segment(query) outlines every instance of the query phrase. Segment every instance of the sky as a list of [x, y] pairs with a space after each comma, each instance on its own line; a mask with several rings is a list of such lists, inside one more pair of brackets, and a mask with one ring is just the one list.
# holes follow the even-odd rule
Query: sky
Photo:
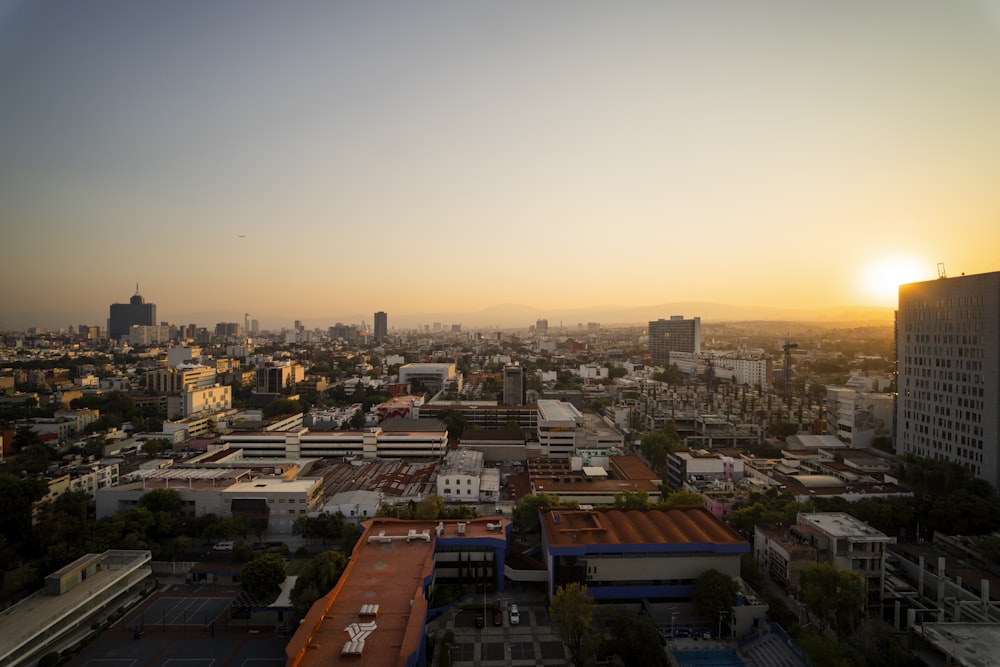
[[136, 289], [157, 306], [159, 320], [185, 322], [243, 321], [244, 311], [268, 326], [343, 320], [385, 310], [392, 326], [433, 313], [470, 312], [505, 303], [548, 309], [699, 301], [757, 307], [895, 306], [896, 284], [937, 277], [939, 263], [949, 275], [1000, 271], [1000, 0], [681, 1], [519, 1], [279, 2], [248, 0], [0, 0], [0, 329], [106, 323], [109, 303], [126, 302]]

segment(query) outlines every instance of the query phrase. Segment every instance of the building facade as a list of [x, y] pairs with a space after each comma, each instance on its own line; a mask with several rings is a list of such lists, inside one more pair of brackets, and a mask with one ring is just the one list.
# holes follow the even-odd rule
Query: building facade
[[526, 390], [526, 380], [524, 372], [524, 368], [519, 365], [508, 365], [504, 367], [503, 376], [503, 405], [523, 405], [525, 402]]
[[890, 438], [894, 402], [891, 394], [877, 394], [857, 391], [847, 387], [827, 387], [827, 423], [828, 433], [836, 436], [844, 443], [857, 448], [867, 448], [873, 446], [876, 437]]
[[377, 342], [384, 342], [388, 337], [387, 313], [383, 311], [374, 312], [374, 340]]
[[151, 326], [156, 323], [156, 308], [155, 304], [145, 302], [144, 298], [139, 294], [137, 285], [137, 290], [127, 304], [114, 303], [110, 307], [108, 326], [108, 336], [112, 339], [118, 339], [129, 336], [133, 325]]
[[661, 319], [649, 322], [648, 335], [652, 364], [665, 367], [670, 364], [670, 352], [682, 352], [694, 354], [700, 354], [700, 317], [685, 319], [681, 316], [671, 316], [669, 320]]
[[1000, 488], [1000, 331], [1000, 271], [900, 285], [899, 308], [896, 315], [897, 387], [895, 450], [897, 454], [912, 453], [920, 456], [957, 463], [967, 468], [976, 476]]

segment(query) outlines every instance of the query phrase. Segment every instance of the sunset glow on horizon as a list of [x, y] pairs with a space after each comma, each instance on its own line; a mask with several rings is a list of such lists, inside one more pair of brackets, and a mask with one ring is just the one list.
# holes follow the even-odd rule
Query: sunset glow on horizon
[[245, 311], [274, 328], [295, 320], [349, 322], [384, 309], [396, 323], [515, 304], [548, 311], [697, 302], [807, 310], [848, 306], [894, 307], [899, 282], [936, 279], [939, 261], [954, 275], [1000, 271], [1000, 85], [1000, 3], [913, 1], [813, 4], [779, 0], [750, 3], [426, 2], [280, 4], [247, 0], [202, 3], [58, 2], [22, 0], [0, 8], [0, 214], [4, 262], [0, 262], [0, 329], [104, 323], [110, 303], [127, 301], [137, 283], [162, 320], [181, 322], [241, 321]]

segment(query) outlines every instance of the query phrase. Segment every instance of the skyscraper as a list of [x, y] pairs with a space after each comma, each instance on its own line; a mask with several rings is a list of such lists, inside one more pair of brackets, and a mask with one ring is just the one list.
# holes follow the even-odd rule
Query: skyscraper
[[502, 399], [504, 405], [524, 405], [526, 400], [525, 395], [525, 380], [524, 369], [519, 365], [508, 365], [504, 367], [503, 378], [503, 395]]
[[1000, 296], [1000, 271], [900, 285], [896, 324], [897, 389], [895, 451], [899, 454], [907, 453], [961, 464], [978, 477], [1000, 489]]
[[387, 334], [388, 330], [387, 325], [387, 314], [383, 311], [374, 312], [374, 340], [377, 342], [383, 342], [388, 338]]
[[669, 358], [670, 352], [682, 352], [696, 354], [700, 353], [700, 317], [685, 319], [681, 316], [671, 316], [669, 320], [661, 319], [654, 321], [650, 321], [648, 331], [652, 364], [665, 367], [669, 365]]
[[112, 339], [128, 336], [133, 325], [151, 326], [156, 324], [156, 308], [155, 304], [145, 302], [139, 292], [136, 284], [136, 292], [130, 299], [129, 304], [122, 304], [116, 303], [111, 305], [108, 323], [108, 336]]

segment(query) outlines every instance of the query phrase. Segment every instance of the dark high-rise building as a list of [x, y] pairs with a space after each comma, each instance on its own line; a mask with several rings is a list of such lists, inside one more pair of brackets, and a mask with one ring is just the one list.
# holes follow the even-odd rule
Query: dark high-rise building
[[156, 306], [152, 303], [146, 303], [138, 291], [138, 285], [135, 293], [126, 305], [117, 303], [111, 305], [107, 329], [109, 338], [116, 339], [128, 336], [133, 325], [151, 326], [156, 324]]
[[670, 352], [700, 353], [700, 316], [689, 320], [679, 316], [671, 316], [670, 320], [661, 319], [649, 322], [649, 344], [652, 364], [665, 367], [669, 365]]
[[897, 454], [913, 453], [919, 456], [956, 463], [965, 467], [976, 477], [987, 481], [1000, 490], [1000, 272], [993, 272], [900, 285], [896, 327], [897, 393], [895, 423], [895, 450]]
[[388, 338], [387, 313], [383, 311], [374, 312], [374, 340], [377, 342], [383, 342]]
[[508, 365], [504, 367], [503, 378], [503, 405], [524, 405], [526, 398], [526, 380], [524, 372], [524, 368], [519, 365]]

